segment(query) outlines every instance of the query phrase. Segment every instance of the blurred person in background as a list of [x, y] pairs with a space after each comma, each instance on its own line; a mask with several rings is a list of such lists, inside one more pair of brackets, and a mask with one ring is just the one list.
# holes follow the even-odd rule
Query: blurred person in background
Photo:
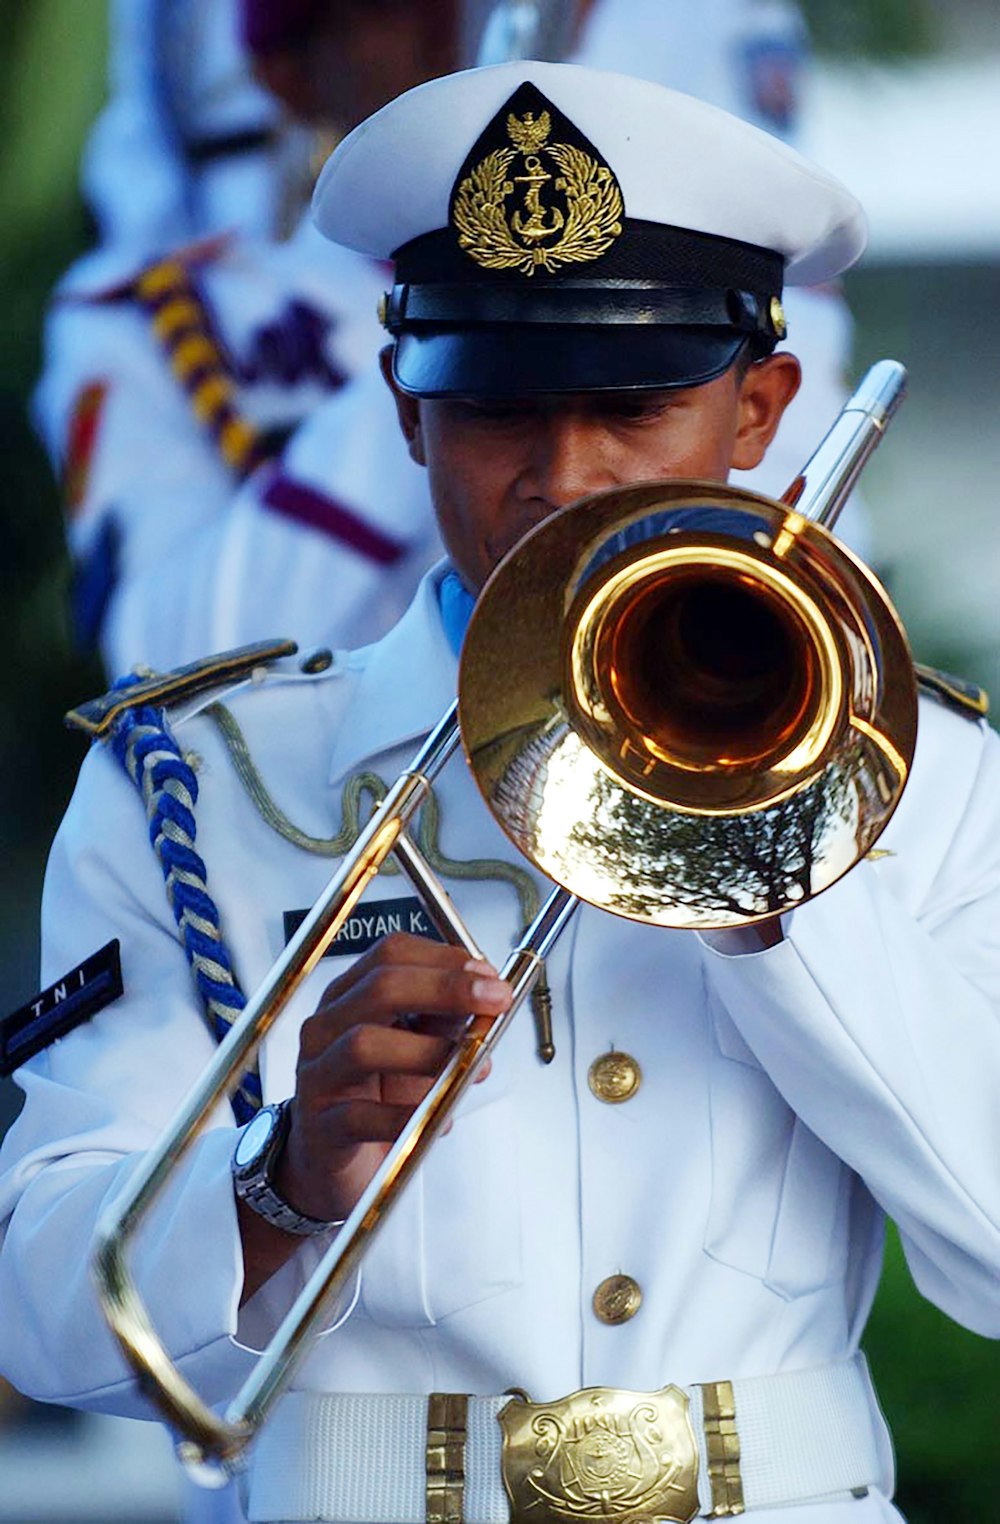
[[210, 0], [199, 5], [186, 0], [111, 0], [109, 20], [109, 99], [89, 134], [81, 165], [81, 190], [96, 227], [98, 248], [79, 261], [67, 283], [129, 275], [137, 263], [207, 235], [231, 233], [267, 240], [291, 232], [307, 196], [316, 135], [312, 126], [291, 116], [280, 100], [259, 82], [242, 35], [235, 0]]
[[[86, 261], [65, 283], [49, 322], [48, 367], [38, 394], [39, 418], [66, 485], [69, 536], [76, 562], [74, 605], [82, 638], [99, 640], [108, 670], [167, 669], [202, 655], [288, 630], [304, 645], [360, 646], [382, 634], [404, 609], [421, 573], [440, 550], [425, 484], [387, 425], [389, 401], [373, 360], [379, 337], [375, 313], [386, 280], [371, 262], [319, 247], [313, 230], [303, 224], [286, 244], [240, 238], [188, 249], [82, 298], [94, 262]], [[807, 39], [798, 7], [775, 0], [706, 0], [695, 27], [683, 0], [568, 0], [534, 8], [521, 1], [472, 16], [472, 46], [566, 48], [581, 62], [638, 74], [702, 96], [770, 130], [793, 139]], [[225, 67], [202, 66], [205, 78], [238, 81], [237, 102], [246, 94], [233, 39], [238, 32], [261, 80], [300, 122], [348, 124], [408, 69], [415, 78], [454, 62], [459, 18], [433, 4], [411, 6], [404, 36], [393, 4], [329, 9], [326, 0], [200, 4], [176, 0], [163, 94], [168, 95], [187, 26], [188, 45], [218, 37]], [[789, 484], [843, 401], [850, 337], [850, 318], [838, 291], [794, 292], [788, 305], [795, 349], [807, 358], [807, 380], [766, 464], [739, 484], [778, 495]], [[289, 199], [276, 190], [272, 155], [218, 156], [201, 204], [212, 232], [226, 207], [238, 216], [239, 188], [255, 172], [274, 203]], [[868, 547], [864, 513], [855, 499], [841, 520], [843, 536], [863, 554]], [[172, 94], [197, 99], [194, 80]], [[249, 217], [268, 197], [247, 197]], [[103, 182], [114, 181], [110, 148]]]
[[[110, 107], [89, 159], [89, 183], [99, 182], [110, 243], [75, 266], [57, 293], [47, 327], [45, 372], [36, 396], [37, 418], [64, 483], [68, 531], [75, 567], [73, 597], [75, 624], [84, 643], [99, 640], [108, 668], [119, 670], [141, 660], [169, 666], [210, 638], [215, 608], [225, 609], [225, 585], [207, 608], [194, 592], [193, 630], [177, 626], [169, 601], [174, 578], [191, 594], [195, 547], [206, 576], [234, 558], [212, 540], [240, 483], [279, 453], [298, 424], [366, 364], [378, 347], [377, 307], [385, 276], [374, 262], [324, 245], [301, 212], [305, 177], [281, 180], [268, 153], [229, 151], [193, 157], [167, 152], [163, 127], [145, 136], [129, 128], [146, 97], [137, 89], [120, 108]], [[457, 64], [460, 0], [270, 0], [179, 0], [129, 13], [119, 52], [131, 57], [142, 22], [162, 48], [132, 74], [159, 69], [149, 105], [161, 96], [186, 100], [188, 139], [201, 117], [243, 120], [248, 100], [265, 101], [331, 140], [400, 90]], [[391, 534], [350, 507], [357, 468], [342, 452], [327, 484], [340, 501], [320, 512], [308, 492], [277, 488], [268, 495], [268, 513], [292, 519], [310, 543], [329, 535], [345, 546], [363, 587], [354, 605], [340, 578], [346, 608], [386, 597], [393, 617], [429, 558], [430, 515], [424, 504], [408, 541], [397, 512]], [[211, 239], [148, 258], [174, 209], [182, 236], [209, 231]], [[382, 498], [393, 501], [400, 455], [381, 457], [376, 474]], [[289, 239], [272, 235], [293, 189], [301, 213]], [[152, 160], [148, 222], [142, 215], [147, 179], [135, 184], [130, 171], [144, 152]], [[286, 610], [260, 611], [266, 625], [287, 622], [303, 590]], [[248, 87], [239, 50], [271, 92]], [[204, 56], [190, 79], [185, 67], [201, 48]], [[403, 574], [406, 593], [393, 597], [390, 586]], [[221, 231], [232, 213], [237, 232]]]

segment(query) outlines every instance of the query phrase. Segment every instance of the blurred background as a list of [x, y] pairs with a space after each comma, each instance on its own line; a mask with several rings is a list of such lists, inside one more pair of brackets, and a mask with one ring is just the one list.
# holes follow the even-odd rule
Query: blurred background
[[[854, 377], [872, 360], [891, 354], [910, 368], [910, 397], [865, 477], [876, 564], [889, 583], [919, 659], [963, 675], [1000, 695], [1000, 540], [994, 523], [1000, 477], [1000, 178], [1000, 6], [990, 0], [801, 0], [817, 57], [801, 101], [800, 146], [856, 190], [871, 217], [871, 249], [845, 285], [856, 323]], [[98, 661], [76, 649], [66, 609], [68, 577], [59, 492], [29, 421], [26, 405], [40, 367], [41, 320], [52, 286], [94, 236], [78, 187], [80, 148], [106, 94], [107, 15], [104, 0], [0, 0], [0, 140], [0, 267], [4, 297], [3, 354], [0, 363], [0, 443], [4, 464], [0, 505], [0, 778], [0, 1013], [16, 1008], [37, 989], [37, 914], [46, 849], [72, 788], [83, 744], [61, 727], [62, 711], [105, 686]], [[970, 1524], [988, 1517], [1000, 1495], [1000, 1454], [994, 1422], [1000, 1400], [997, 1348], [955, 1327], [915, 1295], [894, 1240], [867, 1345], [898, 1448], [901, 1505], [913, 1524]], [[167, 1447], [153, 1429], [40, 1409], [0, 1386], [0, 1520], [131, 1520], [151, 1524], [179, 1518], [178, 1489]], [[0, 1129], [17, 1113], [18, 1092], [0, 1086]]]

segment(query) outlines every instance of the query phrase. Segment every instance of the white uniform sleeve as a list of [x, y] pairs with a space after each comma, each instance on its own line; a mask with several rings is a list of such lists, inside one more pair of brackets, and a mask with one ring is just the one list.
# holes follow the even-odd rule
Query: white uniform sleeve
[[400, 434], [391, 397], [376, 367], [372, 367], [311, 413], [296, 431], [276, 468], [262, 468], [232, 499], [226, 513], [179, 543], [171, 557], [125, 585], [110, 615], [108, 645], [162, 670], [216, 651], [276, 636], [292, 636], [303, 647], [317, 644], [354, 649], [379, 638], [404, 612], [424, 571], [441, 553], [424, 471], [411, 462]]
[[[64, 471], [75, 406], [87, 387], [104, 389], [94, 422], [89, 458], [80, 474], [79, 500], [68, 506], [67, 534], [73, 556], [82, 568], [95, 549], [102, 528], [112, 520], [118, 529], [118, 560], [109, 605], [112, 616], [117, 598], [135, 581], [154, 588], [167, 560], [222, 515], [233, 497], [233, 480], [215, 447], [193, 418], [189, 402], [154, 342], [142, 314], [127, 304], [63, 301], [55, 303], [47, 320], [45, 370], [35, 398], [35, 415], [59, 474]], [[113, 619], [105, 624], [100, 647], [108, 670], [117, 673], [146, 658], [142, 649], [118, 643]], [[154, 599], [148, 615], [154, 623], [159, 618]]]
[[[991, 732], [926, 705], [920, 719], [932, 765], [916, 769], [897, 818], [883, 838], [894, 854], [876, 864], [863, 861], [827, 893], [790, 915], [786, 941], [767, 951], [729, 957], [705, 947], [708, 978], [741, 1034], [789, 1105], [818, 1137], [865, 1180], [872, 1193], [898, 1224], [916, 1281], [926, 1295], [959, 1322], [985, 1335], [1000, 1336], [1000, 880], [1000, 740]], [[940, 778], [950, 778], [948, 797], [941, 797]]]
[[[159, 866], [148, 844], [142, 801], [110, 756], [95, 748], [84, 766], [77, 792], [54, 845], [47, 874], [43, 912], [43, 981], [49, 984], [114, 937], [120, 938], [124, 994], [18, 1072], [27, 1103], [0, 1150], [0, 1306], [0, 1367], [18, 1388], [37, 1398], [137, 1415], [148, 1413], [102, 1319], [88, 1271], [88, 1250], [97, 1217], [167, 1122], [214, 1050], [167, 903]], [[209, 1401], [220, 1401], [243, 1379], [249, 1355], [234, 1342], [243, 1264], [229, 1169], [236, 1127], [227, 1107], [216, 1117], [141, 1233], [131, 1263], [153, 1321], [185, 1373]]]

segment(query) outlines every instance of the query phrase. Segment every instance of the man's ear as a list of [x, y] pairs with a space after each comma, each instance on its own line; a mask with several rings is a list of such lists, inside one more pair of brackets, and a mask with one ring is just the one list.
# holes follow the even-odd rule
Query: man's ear
[[797, 392], [801, 378], [801, 369], [796, 356], [783, 352], [768, 357], [749, 366], [741, 382], [738, 400], [738, 420], [731, 467], [748, 471], [759, 464], [776, 432], [784, 411]]
[[394, 397], [399, 423], [411, 457], [417, 465], [426, 466], [426, 458], [423, 439], [419, 399], [402, 391], [397, 384], [392, 373], [392, 346], [388, 345], [380, 351], [379, 362], [383, 377]]

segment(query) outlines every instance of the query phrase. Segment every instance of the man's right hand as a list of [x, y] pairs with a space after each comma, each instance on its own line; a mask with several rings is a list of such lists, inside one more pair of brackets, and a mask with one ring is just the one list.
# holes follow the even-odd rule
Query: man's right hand
[[[471, 1015], [491, 1020], [508, 1009], [512, 992], [489, 963], [470, 959], [466, 950], [401, 933], [387, 937], [326, 988], [315, 1013], [302, 1025], [289, 1135], [275, 1174], [275, 1187], [294, 1209], [323, 1221], [340, 1221], [348, 1215], [444, 1064]], [[266, 1224], [240, 1202], [246, 1269], [245, 1300], [288, 1257], [297, 1241]]]

